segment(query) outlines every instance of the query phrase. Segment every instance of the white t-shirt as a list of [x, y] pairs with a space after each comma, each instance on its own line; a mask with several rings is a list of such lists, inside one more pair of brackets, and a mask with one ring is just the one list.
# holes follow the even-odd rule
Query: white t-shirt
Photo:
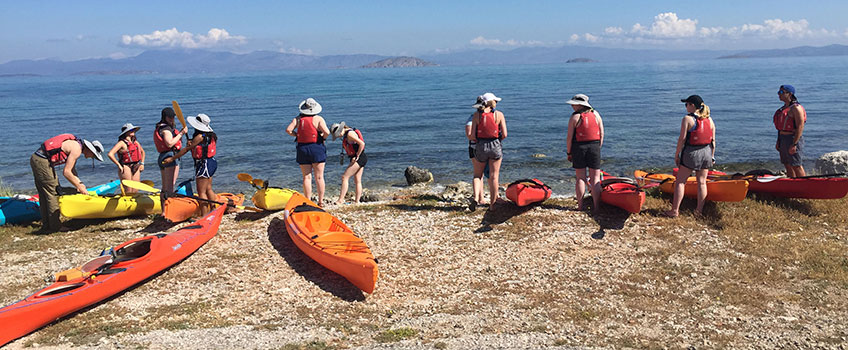
[[[473, 116], [477, 113], [475, 112], [470, 115], [465, 125], [469, 127], [472, 126], [473, 122]], [[476, 142], [469, 140], [469, 146], [472, 146], [476, 144]]]

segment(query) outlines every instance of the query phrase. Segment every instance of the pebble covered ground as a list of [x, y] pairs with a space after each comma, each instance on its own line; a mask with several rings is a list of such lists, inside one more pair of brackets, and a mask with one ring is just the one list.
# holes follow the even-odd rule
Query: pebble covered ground
[[[6, 348], [214, 349], [325, 349], [334, 348], [389, 349], [572, 348], [845, 348], [848, 343], [847, 286], [799, 280], [775, 290], [774, 285], [750, 286], [741, 297], [727, 287], [725, 270], [746, 256], [730, 247], [720, 231], [703, 224], [679, 225], [649, 213], [629, 216], [612, 208], [594, 216], [574, 210], [575, 200], [560, 198], [526, 209], [503, 203], [471, 212], [463, 201], [425, 187], [395, 193], [393, 200], [328, 208], [364, 238], [379, 261], [380, 277], [374, 294], [364, 294], [347, 281], [312, 261], [295, 247], [286, 232], [280, 212], [230, 214], [225, 217], [217, 236], [186, 260], [141, 285], [9, 344]], [[0, 304], [9, 304], [44, 286], [43, 276], [78, 265], [105, 248], [149, 232], [176, 230], [146, 217], [94, 223], [75, 231], [42, 237], [24, 233], [3, 237], [0, 259]], [[792, 274], [789, 268], [764, 273]]]

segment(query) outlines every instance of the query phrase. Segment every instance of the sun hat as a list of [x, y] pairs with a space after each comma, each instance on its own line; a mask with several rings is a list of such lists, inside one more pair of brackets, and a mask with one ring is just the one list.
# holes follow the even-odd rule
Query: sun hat
[[300, 114], [308, 116], [318, 115], [322, 110], [322, 106], [316, 101], [312, 98], [308, 98], [300, 102], [299, 107]]
[[784, 92], [788, 92], [794, 95], [796, 90], [795, 89], [792, 85], [781, 85], [778, 93]]
[[331, 128], [330, 128], [332, 136], [334, 141], [338, 138], [341, 138], [343, 132], [346, 125], [344, 121], [341, 122], [332, 124]]
[[213, 130], [209, 125], [211, 121], [208, 115], [202, 113], [194, 117], [187, 118], [187, 122], [195, 129], [202, 132], [212, 132]]
[[704, 102], [703, 99], [698, 95], [692, 95], [684, 99], [681, 99], [681, 102], [688, 103], [690, 103], [698, 107], [705, 103]]
[[98, 160], [102, 162], [103, 160], [102, 153], [104, 148], [100, 142], [96, 140], [92, 141], [90, 141], [83, 139], [83, 142], [86, 147], [87, 148], [91, 151]]
[[119, 134], [119, 139], [124, 137], [123, 136], [126, 134], [130, 132], [135, 132], [139, 130], [141, 128], [135, 126], [131, 123], [127, 123], [122, 126], [120, 136]]
[[502, 99], [496, 96], [492, 93], [491, 92], [487, 92], [481, 96], [482, 102], [485, 103], [493, 100], [496, 101], [501, 101]]
[[567, 104], [574, 105], [581, 105], [589, 108], [593, 108], [588, 102], [589, 98], [587, 95], [583, 94], [575, 94], [570, 100], [566, 101]]
[[476, 109], [480, 109], [483, 105], [483, 96], [481, 95], [476, 97], [476, 102], [472, 107]]

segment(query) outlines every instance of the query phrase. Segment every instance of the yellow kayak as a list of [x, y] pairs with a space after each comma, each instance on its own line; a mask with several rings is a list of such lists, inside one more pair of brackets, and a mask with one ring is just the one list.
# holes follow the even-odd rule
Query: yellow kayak
[[59, 201], [60, 211], [63, 216], [76, 219], [88, 219], [111, 218], [154, 214], [158, 214], [162, 212], [160, 199], [159, 195], [148, 195], [144, 194], [105, 196], [95, 196], [79, 194], [59, 196]]
[[295, 190], [279, 188], [268, 188], [264, 189], [261, 189], [256, 192], [252, 198], [252, 200], [255, 206], [267, 210], [281, 210], [285, 208], [289, 200], [294, 193], [298, 193]]

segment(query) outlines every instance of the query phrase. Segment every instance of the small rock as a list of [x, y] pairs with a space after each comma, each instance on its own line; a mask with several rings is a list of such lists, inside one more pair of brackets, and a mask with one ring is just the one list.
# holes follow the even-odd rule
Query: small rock
[[407, 181], [408, 185], [412, 185], [420, 183], [428, 183], [433, 181], [433, 175], [429, 170], [416, 167], [417, 166], [410, 166], [405, 169], [404, 175]]
[[365, 189], [363, 192], [362, 196], [360, 197], [360, 201], [363, 202], [375, 202], [383, 200], [382, 196], [378, 193]]

